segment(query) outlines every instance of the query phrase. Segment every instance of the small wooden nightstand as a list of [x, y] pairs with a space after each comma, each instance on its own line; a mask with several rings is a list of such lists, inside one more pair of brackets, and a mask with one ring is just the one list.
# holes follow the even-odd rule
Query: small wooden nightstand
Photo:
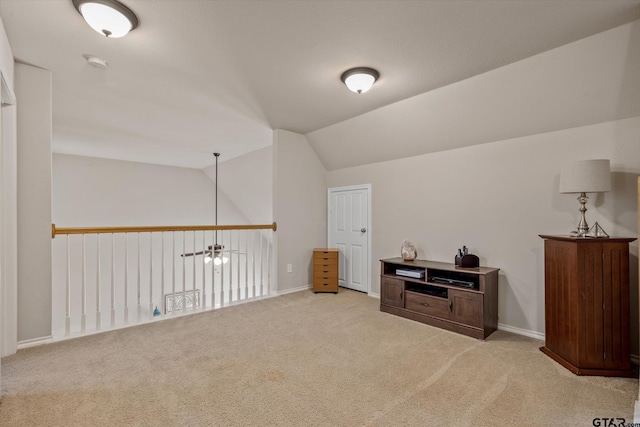
[[337, 249], [325, 248], [317, 248], [313, 250], [313, 292], [331, 292], [338, 293], [338, 260], [339, 250]]

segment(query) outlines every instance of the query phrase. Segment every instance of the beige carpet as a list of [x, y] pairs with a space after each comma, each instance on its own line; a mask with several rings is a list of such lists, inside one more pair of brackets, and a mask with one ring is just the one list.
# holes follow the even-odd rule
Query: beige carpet
[[594, 417], [622, 417], [631, 422], [639, 381], [632, 379], [575, 376], [539, 351], [540, 341], [499, 331], [484, 342], [379, 312], [377, 300], [360, 293], [341, 289], [339, 295], [303, 292], [141, 326], [28, 349], [2, 360], [3, 399], [0, 405], [0, 426], [214, 426], [237, 425], [350, 426], [371, 425], [446, 426], [565, 425], [590, 426]]

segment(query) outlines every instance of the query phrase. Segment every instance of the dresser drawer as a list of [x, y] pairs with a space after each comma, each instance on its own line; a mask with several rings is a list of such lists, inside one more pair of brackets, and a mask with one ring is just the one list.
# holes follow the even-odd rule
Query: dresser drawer
[[314, 278], [313, 285], [313, 292], [338, 292], [338, 282], [337, 278]]
[[324, 260], [326, 259], [320, 260], [314, 259], [313, 262], [313, 270], [337, 270], [338, 268], [338, 261], [337, 259], [329, 260]]
[[338, 258], [339, 251], [337, 250], [315, 250], [313, 251], [314, 257], [323, 258]]
[[333, 266], [333, 268], [324, 268], [318, 269], [314, 268], [314, 270], [313, 274], [314, 280], [318, 278], [331, 278], [336, 279], [338, 276], [338, 269]]
[[405, 308], [412, 311], [445, 319], [449, 319], [451, 312], [448, 299], [438, 298], [409, 291], [405, 291]]

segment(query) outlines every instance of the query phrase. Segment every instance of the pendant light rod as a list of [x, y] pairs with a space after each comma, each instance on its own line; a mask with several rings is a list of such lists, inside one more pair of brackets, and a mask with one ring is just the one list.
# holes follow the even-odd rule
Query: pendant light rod
[[[220, 155], [220, 153], [214, 152], [213, 154], [215, 157], [215, 224], [217, 227], [218, 223], [218, 159]], [[217, 229], [215, 238], [216, 244], [217, 246]]]

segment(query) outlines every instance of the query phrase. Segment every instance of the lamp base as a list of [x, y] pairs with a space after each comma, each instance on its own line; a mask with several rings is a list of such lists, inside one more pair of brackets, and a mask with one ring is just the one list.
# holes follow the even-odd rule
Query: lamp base
[[579, 210], [580, 212], [580, 220], [578, 224], [577, 231], [573, 231], [571, 234], [572, 236], [581, 237], [586, 237], [589, 231], [589, 227], [586, 220], [585, 214], [587, 210], [586, 205], [588, 198], [585, 192], [581, 192], [577, 199], [581, 206]]

